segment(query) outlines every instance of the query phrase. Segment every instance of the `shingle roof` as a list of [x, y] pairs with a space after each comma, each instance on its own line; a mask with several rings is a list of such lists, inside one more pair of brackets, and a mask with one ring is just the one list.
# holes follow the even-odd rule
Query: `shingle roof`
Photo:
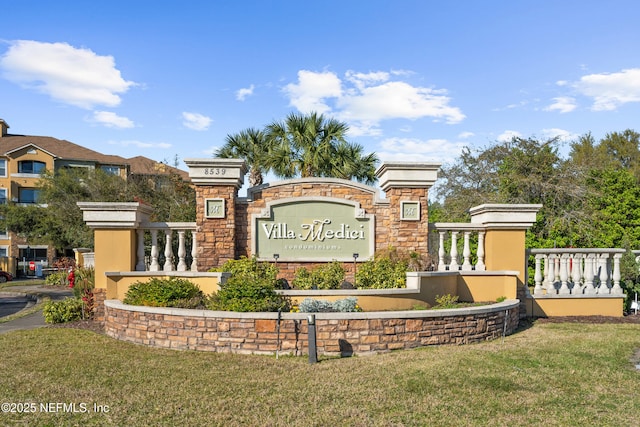
[[189, 179], [189, 175], [186, 171], [173, 167], [161, 162], [158, 162], [143, 156], [137, 156], [132, 158], [126, 159], [128, 164], [130, 165], [130, 174], [150, 175], [167, 174], [171, 172], [178, 174], [183, 180], [188, 181]]
[[32, 144], [50, 153], [59, 159], [68, 160], [94, 161], [103, 164], [113, 164], [122, 165], [127, 164], [127, 160], [122, 157], [114, 155], [106, 155], [86, 148], [65, 140], [60, 140], [52, 137], [40, 136], [16, 135], [8, 134], [0, 138], [0, 155], [4, 155], [22, 147]]
[[106, 155], [89, 149], [68, 141], [46, 136], [36, 136], [7, 134], [7, 135], [0, 137], [0, 155], [6, 155], [18, 149], [31, 145], [36, 146], [61, 160], [93, 161], [105, 165], [129, 165], [131, 174], [152, 175], [167, 174], [171, 171], [177, 174], [183, 179], [189, 181], [189, 174], [185, 171], [151, 159], [141, 156], [137, 156], [129, 159], [114, 155]]

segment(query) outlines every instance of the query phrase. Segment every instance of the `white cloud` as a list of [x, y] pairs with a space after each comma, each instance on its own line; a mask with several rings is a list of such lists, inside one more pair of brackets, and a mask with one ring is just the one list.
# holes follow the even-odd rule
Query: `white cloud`
[[94, 111], [92, 119], [89, 120], [95, 122], [105, 125], [107, 127], [119, 128], [123, 129], [128, 128], [132, 128], [135, 126], [133, 121], [125, 117], [119, 116], [113, 112], [101, 111]]
[[331, 108], [325, 103], [325, 98], [336, 98], [341, 96], [342, 92], [340, 79], [334, 73], [328, 72], [317, 73], [301, 69], [298, 73], [298, 84], [290, 83], [284, 87], [284, 92], [288, 95], [291, 105], [295, 107], [300, 111], [304, 113], [308, 113], [314, 111], [320, 113], [330, 112]]
[[26, 40], [12, 41], [8, 50], [0, 59], [0, 68], [4, 78], [21, 86], [41, 92], [60, 102], [88, 109], [98, 105], [112, 107], [119, 105], [121, 101], [119, 94], [126, 93], [135, 83], [123, 79], [120, 72], [115, 66], [115, 62], [113, 56], [101, 56], [88, 49], [74, 47], [66, 43], [49, 43]]
[[453, 124], [461, 122], [465, 117], [459, 108], [450, 105], [451, 101], [446, 90], [415, 86], [396, 79], [409, 75], [406, 71], [360, 73], [352, 70], [346, 72], [343, 80], [331, 71], [315, 72], [301, 69], [298, 73], [298, 82], [286, 85], [283, 91], [288, 97], [292, 106], [305, 113], [312, 111], [323, 113], [331, 113], [339, 119], [348, 123], [352, 130], [351, 135], [377, 135], [381, 133], [380, 122], [386, 120], [401, 119], [414, 120], [431, 117], [435, 120]]
[[243, 88], [239, 89], [236, 93], [236, 99], [239, 101], [243, 101], [249, 96], [253, 95], [253, 94], [255, 87], [252, 83], [249, 88]]
[[549, 129], [542, 129], [542, 136], [547, 139], [558, 138], [562, 142], [567, 142], [575, 140], [580, 136], [578, 134], [572, 133], [566, 130], [557, 128], [551, 128]]
[[202, 115], [198, 113], [186, 112], [182, 112], [183, 124], [184, 126], [190, 129], [199, 131], [203, 131], [208, 129], [212, 121], [212, 119], [206, 116]]
[[136, 140], [124, 140], [120, 141], [109, 141], [109, 144], [114, 145], [125, 146], [123, 147], [133, 146], [138, 148], [149, 149], [153, 148], [166, 149], [171, 148], [172, 144], [160, 142], [158, 143], [148, 142], [144, 142]]
[[472, 137], [476, 135], [474, 133], [469, 131], [464, 131], [466, 132], [461, 132], [458, 136], [458, 138], [463, 139], [467, 139]]
[[502, 142], [506, 142], [511, 141], [511, 140], [516, 137], [521, 139], [522, 135], [520, 132], [511, 130], [505, 130], [504, 132], [497, 137], [497, 141]]
[[466, 144], [459, 142], [452, 142], [445, 139], [437, 139], [423, 140], [412, 138], [389, 138], [381, 141], [376, 152], [380, 159], [384, 161], [396, 160], [405, 161], [427, 161], [444, 162], [451, 161], [459, 157]]
[[593, 98], [594, 102], [591, 108], [594, 111], [611, 111], [626, 103], [633, 102], [640, 102], [640, 68], [623, 70], [615, 73], [592, 74], [584, 76], [574, 86], [581, 94]]
[[543, 109], [546, 111], [557, 111], [561, 113], [567, 113], [572, 111], [576, 109], [577, 105], [575, 99], [571, 97], [557, 97], [552, 99], [556, 102]]

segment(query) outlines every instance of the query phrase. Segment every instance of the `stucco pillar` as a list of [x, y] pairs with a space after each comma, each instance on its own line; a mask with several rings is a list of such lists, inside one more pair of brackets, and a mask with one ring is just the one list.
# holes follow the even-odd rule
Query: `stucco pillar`
[[[95, 274], [95, 289], [107, 289], [106, 272], [117, 272], [134, 271], [136, 262], [136, 230], [142, 222], [147, 222], [152, 211], [152, 207], [136, 202], [126, 203], [78, 202], [77, 204], [83, 212], [83, 218], [86, 224], [94, 230]], [[107, 294], [107, 298], [116, 297]]]
[[390, 204], [389, 215], [387, 219], [388, 227], [388, 245], [415, 251], [423, 255], [428, 254], [428, 191], [436, 181], [440, 164], [431, 163], [394, 162], [392, 163], [383, 163], [376, 172], [381, 189], [385, 192]]
[[236, 210], [236, 202], [239, 188], [242, 187], [247, 169], [245, 161], [237, 159], [184, 159], [185, 164], [189, 167], [189, 176], [196, 189], [196, 235], [198, 271], [206, 271], [211, 268], [222, 264], [227, 260], [234, 259], [236, 251], [236, 229], [237, 225]]
[[526, 250], [525, 238], [527, 229], [531, 227], [536, 221], [536, 214], [543, 205], [537, 204], [486, 204], [470, 208], [471, 224], [481, 224], [486, 230], [484, 245], [486, 271], [498, 271], [505, 270], [518, 272], [518, 286], [517, 295], [521, 302], [521, 316], [525, 316], [527, 308], [525, 304], [527, 293], [526, 273], [527, 269]]

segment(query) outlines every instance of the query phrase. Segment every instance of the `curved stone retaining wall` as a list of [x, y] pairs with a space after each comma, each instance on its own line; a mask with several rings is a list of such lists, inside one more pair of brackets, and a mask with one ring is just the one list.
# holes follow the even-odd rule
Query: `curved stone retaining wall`
[[[308, 353], [308, 313], [282, 313], [280, 322], [277, 313], [243, 313], [133, 306], [126, 305], [118, 300], [106, 300], [105, 305], [105, 330], [108, 335], [117, 339], [156, 347], [247, 354], [275, 354], [276, 350], [283, 354], [303, 355]], [[510, 300], [486, 306], [446, 310], [343, 313], [316, 313], [317, 350], [319, 355], [342, 356], [370, 354], [430, 345], [453, 344], [465, 344], [493, 339], [512, 332], [517, 328], [519, 319], [519, 300]]]

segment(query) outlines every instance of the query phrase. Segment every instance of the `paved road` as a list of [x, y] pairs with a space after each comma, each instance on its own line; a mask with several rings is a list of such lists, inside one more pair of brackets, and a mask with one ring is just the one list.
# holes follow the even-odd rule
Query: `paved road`
[[[3, 302], [15, 306], [21, 304], [25, 306], [29, 303], [26, 294], [48, 296], [53, 300], [60, 300], [73, 295], [71, 289], [65, 288], [54, 288], [50, 286], [38, 285], [29, 285], [27, 280], [24, 285], [14, 286], [4, 289], [5, 292], [0, 291], [0, 316], [2, 316], [3, 308]], [[42, 312], [38, 312], [18, 318], [8, 322], [0, 323], [0, 334], [11, 331], [36, 328], [46, 326]]]

